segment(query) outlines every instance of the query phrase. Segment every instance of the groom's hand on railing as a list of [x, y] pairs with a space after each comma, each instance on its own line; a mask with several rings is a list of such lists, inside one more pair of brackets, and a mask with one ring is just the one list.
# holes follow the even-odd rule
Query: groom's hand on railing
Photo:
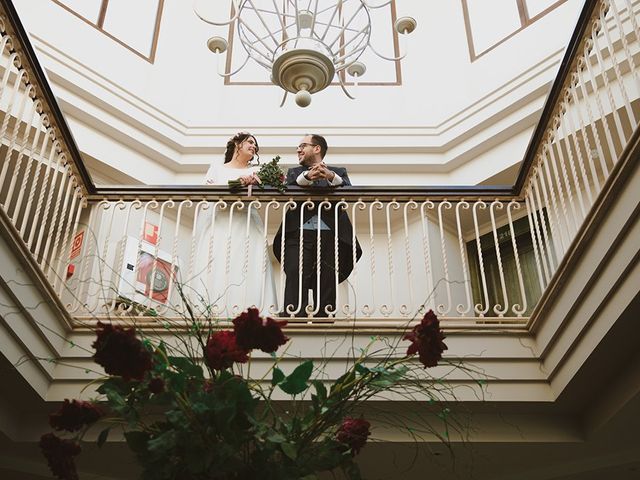
[[307, 180], [314, 181], [324, 178], [322, 171], [318, 168], [319, 166], [320, 165], [315, 165], [309, 169], [304, 175]]
[[305, 176], [308, 180], [312, 180], [314, 181], [320, 179], [325, 179], [330, 182], [335, 178], [335, 173], [327, 168], [327, 167], [324, 163], [320, 163], [315, 165], [309, 169]]

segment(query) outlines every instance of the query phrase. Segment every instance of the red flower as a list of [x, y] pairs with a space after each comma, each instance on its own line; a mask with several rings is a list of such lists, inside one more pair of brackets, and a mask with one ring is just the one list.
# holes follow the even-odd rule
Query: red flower
[[271, 353], [276, 351], [278, 347], [284, 344], [290, 339], [283, 334], [282, 329], [287, 323], [287, 320], [278, 321], [268, 317], [264, 319], [259, 315], [259, 311], [255, 308], [250, 308], [233, 320], [235, 334], [238, 345], [242, 348], [249, 350], [256, 348], [261, 350], [266, 353]]
[[337, 441], [346, 445], [351, 449], [353, 455], [356, 455], [365, 444], [370, 433], [370, 423], [362, 418], [357, 419], [350, 417], [346, 417], [336, 433], [336, 437]]
[[248, 355], [249, 351], [240, 347], [236, 341], [236, 334], [231, 331], [220, 331], [211, 335], [207, 342], [205, 355], [209, 366], [215, 370], [223, 370], [232, 366], [234, 362], [243, 363], [248, 362]]
[[54, 476], [61, 480], [78, 480], [78, 476], [73, 458], [80, 453], [81, 447], [75, 442], [70, 440], [62, 439], [51, 433], [47, 433], [41, 437], [39, 445], [48, 463], [50, 469]]
[[421, 323], [415, 326], [411, 332], [405, 335], [404, 339], [412, 342], [407, 351], [407, 355], [410, 356], [418, 352], [420, 362], [426, 367], [434, 367], [442, 357], [442, 352], [448, 348], [443, 341], [445, 337], [442, 331], [439, 327], [439, 321], [433, 311], [429, 310], [422, 319]]
[[71, 432], [79, 430], [84, 426], [94, 423], [102, 416], [102, 411], [96, 406], [90, 402], [74, 400], [70, 401], [66, 399], [58, 412], [49, 415], [49, 422], [51, 427], [57, 430], [65, 430]]
[[148, 388], [151, 393], [158, 394], [163, 392], [165, 388], [165, 384], [164, 380], [158, 377], [155, 377], [149, 381]]
[[134, 379], [141, 380], [146, 372], [152, 368], [152, 355], [136, 337], [134, 328], [124, 328], [98, 322], [97, 340], [92, 345], [96, 352], [93, 357], [95, 362], [104, 367], [106, 374], [121, 376], [126, 380]]

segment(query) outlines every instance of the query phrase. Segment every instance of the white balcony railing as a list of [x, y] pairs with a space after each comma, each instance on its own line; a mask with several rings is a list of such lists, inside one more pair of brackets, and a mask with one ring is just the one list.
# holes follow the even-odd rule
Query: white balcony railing
[[[331, 205], [348, 213], [364, 253], [346, 282], [338, 284], [336, 305], [325, 312], [332, 323], [382, 327], [405, 323], [423, 308], [434, 308], [449, 328], [500, 328], [524, 326], [553, 277], [638, 126], [640, 97], [638, 4], [627, 0], [588, 1], [517, 182], [513, 190], [471, 188], [454, 190], [344, 189], [314, 197], [303, 191], [261, 192], [251, 197], [232, 194], [222, 188], [193, 187], [180, 190], [155, 188], [95, 189], [85, 171], [68, 129], [10, 4], [2, 0], [0, 83], [0, 203], [3, 217], [70, 316], [82, 321], [107, 316], [178, 319], [187, 312], [187, 303], [209, 316], [230, 317], [252, 303], [271, 316], [284, 312], [303, 324], [320, 316], [317, 297], [304, 309], [309, 292], [298, 291], [297, 301], [288, 308], [283, 304], [284, 270], [271, 254], [271, 243], [287, 209], [299, 212], [315, 203], [332, 215]], [[340, 269], [326, 266], [336, 285]], [[338, 249], [331, 263], [341, 266]], [[237, 230], [239, 215], [245, 228]], [[321, 241], [336, 242], [336, 236]]]
[[[290, 209], [297, 213], [311, 203], [329, 204], [327, 200], [303, 197], [271, 196], [266, 192], [254, 198], [239, 197], [166, 199], [105, 200], [92, 204], [80, 222], [85, 245], [82, 254], [73, 259], [74, 275], [55, 285], [73, 315], [81, 317], [138, 312], [149, 315], [182, 316], [186, 311], [185, 300], [214, 316], [228, 317], [253, 304], [272, 316], [284, 311], [307, 317], [319, 316], [317, 297], [307, 311], [302, 312], [302, 279], [296, 303], [287, 308], [283, 305], [284, 267], [273, 258], [271, 244], [280, 222], [287, 222], [284, 212]], [[535, 269], [532, 240], [527, 223], [525, 204], [514, 200], [477, 199], [471, 200], [386, 199], [382, 196], [350, 200], [335, 193], [336, 208], [347, 210], [354, 226], [353, 236], [359, 240], [363, 253], [347, 281], [338, 284], [340, 269], [328, 267], [337, 291], [336, 307], [326, 312], [337, 318], [379, 321], [410, 318], [423, 308], [433, 308], [441, 317], [467, 323], [494, 317], [504, 323], [524, 323], [544, 286]], [[339, 232], [335, 232], [323, 241], [337, 244]], [[333, 265], [341, 265], [339, 248], [334, 251]], [[161, 283], [155, 291], [149, 287], [151, 277]], [[322, 276], [325, 262], [321, 261], [315, 275]], [[348, 254], [356, 259], [355, 242]], [[145, 241], [145, 225], [151, 232]], [[174, 274], [179, 286], [170, 280]]]

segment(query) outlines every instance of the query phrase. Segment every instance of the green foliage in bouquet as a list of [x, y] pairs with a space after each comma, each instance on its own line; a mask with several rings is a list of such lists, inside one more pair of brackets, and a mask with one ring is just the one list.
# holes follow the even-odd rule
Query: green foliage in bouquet
[[[286, 177], [284, 173], [278, 165], [281, 158], [278, 154], [270, 162], [262, 164], [256, 174], [259, 180], [258, 186], [262, 189], [266, 186], [270, 186], [276, 188], [279, 192], [284, 192], [286, 188], [285, 181]], [[233, 189], [240, 188], [243, 186], [242, 182], [238, 179], [234, 180], [229, 180], [228, 183], [229, 187]]]
[[[142, 466], [142, 480], [235, 480], [246, 479], [285, 480], [316, 479], [317, 473], [339, 469], [350, 479], [361, 479], [355, 458], [370, 437], [370, 423], [355, 412], [363, 402], [384, 392], [397, 392], [406, 397], [408, 391], [418, 385], [429, 399], [430, 388], [436, 388], [437, 380], [425, 381], [422, 368], [437, 366], [446, 347], [437, 317], [431, 310], [403, 339], [410, 342], [406, 353], [397, 355], [397, 346], [376, 347], [380, 339], [374, 339], [334, 382], [320, 380], [323, 371], [310, 360], [304, 361], [287, 374], [279, 365], [285, 354], [276, 355], [277, 350], [289, 341], [282, 330], [287, 322], [261, 317], [257, 309], [250, 308], [233, 320], [233, 329], [221, 330], [211, 321], [201, 322], [194, 320], [187, 336], [176, 335], [178, 347], [140, 337], [135, 328], [98, 323], [93, 359], [107, 374], [99, 388], [100, 399], [93, 402], [66, 400], [59, 411], [50, 416], [50, 424], [55, 430], [68, 432], [65, 439], [51, 432], [42, 436], [40, 446], [54, 475], [61, 480], [78, 480], [73, 458], [80, 453], [80, 441], [92, 424], [103, 423], [105, 427], [98, 437], [98, 445], [103, 445], [112, 429], [121, 429], [128, 445]], [[254, 349], [271, 355], [273, 364], [263, 378], [251, 378], [250, 363]], [[286, 409], [272, 399], [278, 390], [291, 398]]]

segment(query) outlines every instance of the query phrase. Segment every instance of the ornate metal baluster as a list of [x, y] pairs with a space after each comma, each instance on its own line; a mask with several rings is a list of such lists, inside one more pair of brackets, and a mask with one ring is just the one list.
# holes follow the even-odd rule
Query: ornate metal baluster
[[474, 312], [483, 318], [490, 309], [487, 285], [480, 237], [481, 237], [479, 229], [477, 213], [477, 208], [484, 209], [488, 208], [483, 200], [477, 200], [472, 207], [472, 213], [474, 225], [476, 245], [478, 255], [479, 265], [482, 287], [482, 293], [484, 297], [485, 305], [483, 309], [481, 303], [474, 305]]
[[322, 210], [329, 210], [331, 207], [330, 201], [324, 200], [317, 205], [318, 224], [316, 231], [316, 276], [315, 299], [313, 308], [309, 305], [307, 305], [306, 312], [309, 316], [316, 316], [320, 309], [320, 296], [321, 282], [320, 280], [323, 267], [327, 268], [323, 263], [321, 255], [321, 246], [322, 240], [321, 236], [322, 214]]
[[373, 209], [374, 207], [378, 210], [384, 209], [384, 205], [377, 199], [369, 205], [369, 236], [370, 252], [371, 274], [372, 295], [371, 296], [371, 306], [367, 303], [363, 305], [362, 312], [366, 317], [370, 317], [376, 310], [376, 297], [375, 293], [376, 281], [375, 241], [374, 234]]
[[437, 306], [437, 310], [440, 315], [446, 315], [450, 310], [452, 306], [451, 283], [449, 275], [448, 262], [446, 251], [445, 237], [444, 232], [444, 227], [442, 215], [442, 208], [451, 209], [452, 207], [451, 203], [445, 199], [438, 206], [438, 217], [440, 233], [441, 249], [443, 264], [445, 285], [447, 294], [447, 305], [439, 304]]
[[456, 216], [456, 223], [458, 240], [461, 258], [465, 291], [467, 301], [467, 305], [466, 309], [462, 304], [457, 304], [456, 311], [462, 316], [471, 312], [473, 302], [472, 298], [470, 280], [470, 276], [468, 270], [466, 258], [467, 256], [463, 233], [461, 226], [460, 211], [461, 208], [468, 210], [470, 208], [468, 202], [462, 199], [456, 204], [455, 212]]
[[[275, 210], [280, 209], [281, 203], [275, 200], [271, 200], [266, 206], [265, 211], [265, 216], [263, 230], [263, 252], [262, 275], [261, 287], [260, 310], [262, 311], [267, 310], [269, 314], [274, 316], [279, 314], [277, 295], [275, 299], [276, 303], [275, 304], [265, 305], [265, 299], [267, 275], [267, 262], [270, 262], [268, 249], [269, 245], [269, 241], [267, 236], [268, 232], [269, 218], [269, 211], [271, 206]], [[268, 280], [273, 283], [272, 279]]]
[[[11, 157], [15, 150], [17, 137], [27, 101], [29, 97], [26, 92], [21, 95], [21, 100], [16, 117], [5, 156], [2, 169], [0, 173], [0, 185], [4, 185], [7, 172], [11, 161]], [[21, 69], [16, 78], [14, 88], [0, 129], [0, 138], [4, 140], [15, 98], [18, 94], [19, 88], [25, 76], [25, 71]], [[5, 207], [10, 198], [12, 188], [7, 192], [7, 196], [0, 206]], [[17, 160], [16, 165], [13, 171], [17, 173], [19, 170], [19, 164]], [[32, 91], [33, 87], [29, 86], [28, 91]], [[15, 175], [12, 175], [13, 179], [12, 183], [15, 182]]]
[[[353, 269], [349, 283], [349, 286], [358, 286], [358, 280], [357, 282], [358, 275], [357, 248], [356, 240], [357, 236], [356, 233], [357, 229], [356, 212], [356, 208], [360, 210], [366, 210], [366, 204], [360, 199], [352, 205], [352, 220], [353, 224], [352, 233], [352, 255]], [[354, 318], [357, 311], [357, 296], [354, 296], [354, 304], [352, 309], [350, 303], [345, 303], [343, 307], [343, 313], [350, 318]]]
[[[34, 136], [26, 163], [25, 172], [19, 190], [13, 213], [10, 215], [14, 220], [16, 227], [20, 224], [21, 237], [23, 234], [22, 232], [28, 218], [26, 206], [22, 216], [20, 213], [24, 196], [28, 189], [27, 187], [28, 183], [31, 178], [30, 176], [32, 165], [36, 164], [36, 169], [35, 176], [38, 172], [38, 161], [35, 157], [35, 155], [40, 135], [44, 130], [43, 120], [46, 115], [38, 115], [35, 119], [36, 124]], [[41, 102], [37, 99], [34, 103], [35, 111], [41, 110]], [[47, 134], [44, 135], [42, 151], [44, 151], [44, 145], [46, 142]], [[37, 177], [32, 179], [32, 185], [35, 185]]]
[[500, 283], [503, 295], [503, 301], [504, 305], [503, 307], [499, 304], [494, 305], [493, 310], [499, 317], [503, 317], [506, 312], [508, 311], [509, 305], [501, 255], [497, 231], [497, 227], [495, 219], [494, 207], [501, 209], [505, 207], [500, 201], [496, 199], [490, 205], [489, 211], [490, 215], [493, 236], [497, 263], [499, 273]]
[[409, 208], [415, 211], [418, 207], [417, 203], [411, 199], [405, 205], [403, 210], [404, 230], [404, 239], [405, 257], [407, 272], [407, 279], [409, 295], [409, 306], [401, 304], [399, 308], [400, 314], [403, 316], [407, 316], [414, 312], [416, 307], [415, 304], [413, 286], [414, 282], [413, 277], [412, 270], [409, 227], [408, 216], [408, 212]]
[[157, 308], [158, 315], [164, 315], [171, 307], [171, 311], [180, 312], [184, 310], [180, 307], [183, 301], [183, 295], [179, 295], [179, 305], [171, 305], [171, 301], [174, 287], [174, 283], [179, 282], [178, 288], [184, 293], [184, 283], [176, 274], [178, 259], [178, 242], [183, 210], [185, 207], [190, 208], [194, 207], [191, 199], [188, 198], [180, 202], [178, 208], [173, 237], [171, 256], [171, 261], [169, 271], [169, 282], [167, 292], [167, 303]]
[[[37, 102], [35, 102], [30, 98], [35, 92], [33, 85], [29, 85], [24, 95], [31, 100], [29, 112], [24, 120], [24, 129], [23, 136], [19, 144], [19, 149], [14, 170], [14, 172], [19, 173], [21, 168], [25, 150], [28, 143], [28, 139], [36, 116], [37, 115], [36, 106]], [[9, 214], [15, 186], [19, 175], [13, 174], [7, 194], [6, 201], [4, 205], [6, 212]], [[24, 179], [26, 182], [28, 175], [28, 169], [24, 175]], [[20, 116], [15, 124], [19, 125], [21, 121]], [[21, 197], [23, 192], [19, 192], [19, 196]], [[14, 225], [17, 225], [15, 218], [14, 220]], [[27, 162], [27, 170], [30, 166]], [[19, 208], [18, 202], [15, 208]]]
[[428, 218], [426, 214], [425, 207], [434, 210], [435, 206], [433, 202], [429, 200], [427, 200], [422, 203], [420, 211], [421, 215], [422, 233], [423, 255], [425, 263], [426, 284], [426, 291], [430, 294], [425, 300], [423, 310], [427, 307], [435, 310], [435, 296], [433, 292], [434, 288], [434, 283], [432, 274], [431, 257], [429, 235]]
[[335, 204], [334, 213], [334, 233], [333, 237], [334, 247], [334, 284], [336, 295], [334, 308], [332, 309], [327, 306], [325, 310], [329, 316], [335, 316], [339, 310], [340, 300], [339, 278], [340, 268], [339, 243], [339, 227], [338, 218], [339, 208], [344, 211], [348, 208], [348, 204], [343, 200], [341, 200]]
[[507, 205], [507, 213], [512, 244], [516, 266], [522, 302], [522, 306], [516, 303], [512, 304], [512, 310], [519, 318], [526, 312], [527, 308], [526, 289], [525, 291], [523, 277], [520, 263], [519, 256], [511, 211], [512, 207], [519, 209], [521, 208], [521, 204], [513, 200]]
[[[548, 271], [545, 270], [545, 277], [543, 277], [542, 266], [538, 249], [538, 239], [532, 218], [532, 209], [530, 205], [530, 200], [531, 192], [532, 191], [528, 190], [525, 196], [525, 202], [527, 209], [527, 213], [529, 224], [530, 232], [534, 249], [534, 254], [541, 290], [544, 290], [546, 282], [548, 278]], [[544, 278], [547, 279], [545, 282]], [[546, 270], [546, 264], [545, 267]]]
[[385, 213], [387, 240], [387, 256], [389, 279], [389, 284], [390, 302], [381, 304], [380, 309], [381, 314], [386, 317], [390, 316], [395, 308], [395, 296], [394, 281], [393, 248], [391, 230], [390, 209], [398, 210], [400, 206], [394, 199], [386, 205]]

